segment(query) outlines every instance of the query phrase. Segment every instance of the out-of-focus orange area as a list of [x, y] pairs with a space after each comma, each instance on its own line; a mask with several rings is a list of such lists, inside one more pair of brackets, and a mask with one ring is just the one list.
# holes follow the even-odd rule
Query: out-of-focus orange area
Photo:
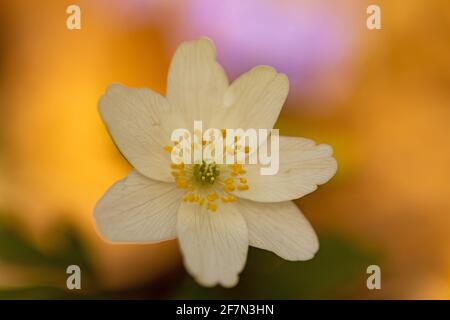
[[[233, 79], [253, 64], [268, 64], [289, 75], [291, 92], [277, 124], [283, 134], [307, 137], [333, 146], [339, 167], [337, 175], [328, 183], [297, 202], [320, 235], [337, 234], [356, 246], [374, 254], [382, 271], [382, 290], [376, 292], [365, 289], [366, 269], [359, 269], [364, 282], [350, 284], [343, 296], [355, 298], [450, 298], [450, 40], [450, 3], [445, 0], [377, 1], [381, 8], [382, 30], [367, 30], [366, 23], [368, 1], [240, 1], [220, 2], [195, 0], [185, 1], [74, 1], [81, 9], [81, 30], [67, 30], [66, 25], [68, 2], [2, 1], [0, 16], [0, 216], [19, 221], [26, 237], [45, 251], [55, 243], [46, 236], [55, 225], [67, 220], [81, 232], [81, 237], [90, 249], [97, 288], [126, 292], [132, 288], [178, 282], [181, 258], [175, 241], [152, 245], [115, 245], [107, 243], [97, 234], [91, 212], [96, 202], [111, 184], [126, 175], [131, 168], [115, 148], [98, 114], [97, 101], [110, 83], [118, 82], [133, 87], [148, 87], [164, 94], [167, 71], [172, 54], [179, 41], [206, 35], [216, 43], [219, 60]], [[53, 283], [66, 274], [37, 277], [35, 268], [16, 268], [0, 257], [0, 289]]]

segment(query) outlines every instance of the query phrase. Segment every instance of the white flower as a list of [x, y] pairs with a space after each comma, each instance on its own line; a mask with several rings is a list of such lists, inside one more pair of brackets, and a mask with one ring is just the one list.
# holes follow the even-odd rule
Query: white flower
[[[151, 243], [178, 238], [187, 271], [201, 284], [206, 286], [221, 285], [229, 288], [237, 284], [239, 274], [245, 265], [249, 245], [271, 251], [287, 260], [309, 260], [318, 250], [318, 239], [310, 224], [291, 200], [301, 197], [316, 190], [317, 186], [326, 182], [335, 174], [337, 165], [329, 145], [317, 145], [310, 139], [280, 136], [280, 168], [276, 175], [268, 176], [260, 175], [259, 165], [208, 165], [201, 168], [197, 165], [174, 165], [170, 158], [170, 134], [174, 128], [192, 128], [193, 120], [202, 120], [205, 128], [272, 128], [287, 97], [289, 86], [287, 77], [266, 66], [255, 67], [230, 84], [222, 68], [216, 61], [215, 47], [208, 39], [202, 39], [181, 44], [176, 51], [169, 69], [166, 98], [148, 89], [131, 89], [117, 84], [111, 85], [99, 103], [100, 113], [116, 145], [134, 168], [127, 177], [115, 183], [99, 201], [94, 211], [98, 229], [105, 238], [114, 242]], [[207, 172], [215, 178], [202, 183], [200, 178]]]

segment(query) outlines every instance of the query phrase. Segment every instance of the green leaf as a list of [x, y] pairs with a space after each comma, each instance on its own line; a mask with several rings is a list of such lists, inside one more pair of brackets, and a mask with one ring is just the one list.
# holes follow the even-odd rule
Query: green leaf
[[0, 260], [10, 264], [31, 267], [48, 268], [50, 271], [65, 275], [66, 269], [69, 265], [78, 265], [86, 276], [94, 279], [92, 262], [90, 258], [89, 251], [86, 247], [79, 233], [74, 227], [64, 222], [60, 222], [47, 237], [50, 243], [56, 244], [48, 250], [43, 251], [34, 244], [31, 240], [24, 236], [20, 224], [15, 220], [14, 216], [8, 215], [9, 216], [2, 215], [0, 221]]
[[47, 256], [40, 251], [32, 242], [21, 234], [11, 223], [6, 223], [3, 218], [0, 222], [0, 259], [9, 263], [24, 264], [38, 266], [48, 266], [51, 264]]
[[93, 267], [88, 248], [87, 248], [80, 235], [74, 227], [65, 223], [61, 223], [57, 231], [55, 231], [53, 236], [58, 244], [49, 254], [49, 259], [54, 266], [66, 267], [73, 264], [77, 265], [82, 269], [84, 274], [92, 275], [93, 271]]

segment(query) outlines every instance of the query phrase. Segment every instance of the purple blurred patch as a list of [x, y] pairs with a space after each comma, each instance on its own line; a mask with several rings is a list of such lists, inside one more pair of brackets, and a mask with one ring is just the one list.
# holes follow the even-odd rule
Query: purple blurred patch
[[[358, 37], [351, 19], [335, 4], [325, 4], [321, 1], [299, 1], [293, 2], [265, 0], [229, 0], [225, 1], [191, 0], [182, 14], [183, 20], [180, 32], [185, 37], [207, 36], [213, 39], [218, 49], [218, 58], [232, 78], [258, 64], [270, 65], [289, 76], [294, 95], [306, 98], [323, 98], [330, 83], [325, 77], [331, 76], [336, 79], [336, 72], [340, 72], [355, 58]], [[335, 88], [331, 88], [329, 94], [335, 94]], [[342, 75], [341, 81], [345, 81], [346, 75]]]

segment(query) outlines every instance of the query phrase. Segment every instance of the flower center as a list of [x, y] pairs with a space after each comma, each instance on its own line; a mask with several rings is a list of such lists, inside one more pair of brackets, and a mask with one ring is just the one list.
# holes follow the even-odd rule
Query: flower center
[[216, 162], [208, 163], [207, 163], [203, 160], [201, 164], [194, 164], [193, 167], [193, 178], [199, 183], [204, 185], [209, 184], [214, 184], [220, 174], [218, 167], [215, 163]]
[[[171, 163], [171, 173], [174, 178], [177, 188], [182, 189], [186, 189], [186, 194], [182, 197], [183, 201], [206, 207], [208, 211], [215, 212], [221, 203], [225, 204], [237, 201], [237, 199], [234, 193], [249, 190], [250, 188], [245, 177], [246, 172], [241, 164], [229, 164], [219, 165], [214, 162], [210, 162], [202, 161], [202, 163], [190, 165], [186, 165], [182, 162], [178, 164]], [[165, 146], [164, 149], [169, 154], [172, 150], [172, 146]], [[227, 152], [234, 154], [235, 149], [226, 148]], [[246, 148], [245, 153], [249, 152]]]

